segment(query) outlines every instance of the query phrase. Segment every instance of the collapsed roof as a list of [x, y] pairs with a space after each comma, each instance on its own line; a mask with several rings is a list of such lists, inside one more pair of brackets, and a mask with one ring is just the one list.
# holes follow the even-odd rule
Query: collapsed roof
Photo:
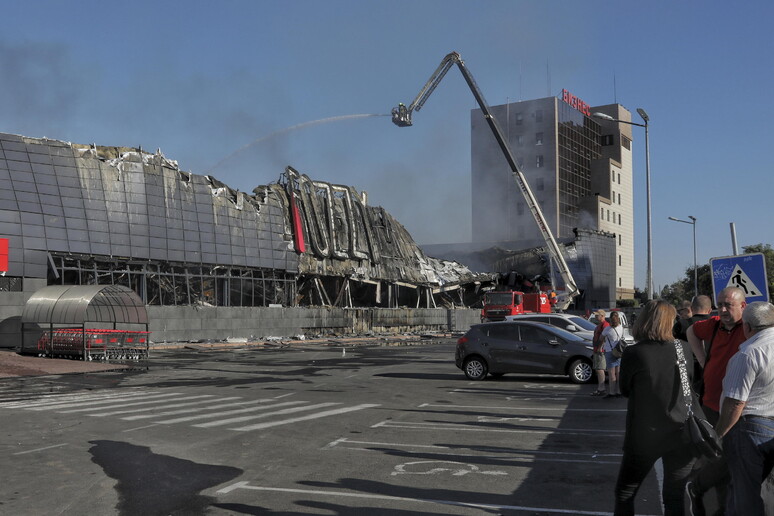
[[[435, 306], [432, 296], [443, 295], [451, 290], [473, 288], [495, 281], [495, 274], [475, 273], [460, 263], [428, 257], [415, 243], [406, 229], [385, 209], [367, 205], [367, 194], [358, 192], [352, 187], [314, 180], [288, 166], [276, 183], [256, 187], [251, 194], [238, 191], [210, 176], [181, 171], [177, 163], [160, 152], [149, 153], [137, 148], [86, 145], [0, 133], [0, 145], [6, 165], [0, 168], [0, 177], [9, 180], [10, 190], [0, 201], [0, 234], [10, 236], [9, 275], [46, 277], [54, 255], [101, 257], [120, 260], [206, 266], [269, 269], [297, 275], [300, 292], [311, 278], [324, 305], [335, 297], [334, 304], [353, 305], [350, 281], [375, 287], [377, 301], [382, 287], [407, 287], [425, 291], [428, 306]], [[393, 306], [399, 300], [397, 295], [388, 303]]]

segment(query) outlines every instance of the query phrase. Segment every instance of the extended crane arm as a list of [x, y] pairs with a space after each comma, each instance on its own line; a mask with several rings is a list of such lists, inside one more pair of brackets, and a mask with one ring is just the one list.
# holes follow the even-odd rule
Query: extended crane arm
[[542, 234], [551, 256], [556, 263], [560, 274], [565, 283], [565, 292], [560, 296], [556, 306], [560, 309], [566, 309], [578, 293], [578, 288], [558, 245], [535, 198], [524, 177], [497, 122], [470, 72], [467, 69], [459, 53], [453, 52], [445, 56], [438, 67], [414, 100], [408, 107], [401, 103], [392, 110], [392, 119], [395, 124], [401, 127], [412, 126], [412, 114], [414, 110], [419, 111], [451, 67], [456, 64], [472, 92], [510, 167], [513, 175]]

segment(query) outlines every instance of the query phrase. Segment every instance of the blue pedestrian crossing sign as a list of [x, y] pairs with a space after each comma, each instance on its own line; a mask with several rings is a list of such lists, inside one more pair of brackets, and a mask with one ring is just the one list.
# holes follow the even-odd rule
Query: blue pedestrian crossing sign
[[769, 301], [768, 285], [765, 258], [762, 253], [753, 253], [751, 254], [739, 255], [726, 257], [712, 258], [710, 264], [712, 275], [713, 290], [715, 302], [720, 291], [727, 287], [740, 287], [745, 293], [747, 303], [758, 301]]

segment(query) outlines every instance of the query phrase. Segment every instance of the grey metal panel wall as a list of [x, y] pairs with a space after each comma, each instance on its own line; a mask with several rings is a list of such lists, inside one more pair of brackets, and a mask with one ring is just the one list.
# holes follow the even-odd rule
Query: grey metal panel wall
[[185, 174], [152, 160], [144, 162], [139, 154], [125, 155], [124, 159], [113, 163], [99, 159], [90, 151], [78, 150], [64, 142], [30, 138], [0, 133], [0, 183], [11, 186], [0, 190], [0, 236], [9, 238], [11, 247], [10, 274], [46, 277], [47, 262], [31, 252], [34, 262], [29, 264], [22, 256], [31, 251], [75, 253], [194, 264], [200, 263], [282, 269], [294, 272], [298, 270], [298, 258], [285, 239], [285, 216], [282, 200], [271, 195], [257, 208], [253, 202], [245, 201], [240, 211], [227, 196], [215, 196], [206, 177]]

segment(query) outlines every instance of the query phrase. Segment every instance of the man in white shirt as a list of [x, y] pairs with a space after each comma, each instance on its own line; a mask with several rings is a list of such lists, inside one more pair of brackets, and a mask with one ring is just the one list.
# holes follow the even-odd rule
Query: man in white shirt
[[745, 516], [764, 515], [764, 505], [760, 494], [762, 482], [766, 479], [774, 464], [774, 304], [763, 302], [756, 302], [746, 305], [742, 316], [743, 328], [747, 340], [739, 346], [739, 350], [729, 361], [724, 379], [720, 416], [716, 426], [717, 433], [723, 438], [724, 452], [731, 475], [731, 489], [727, 499], [726, 514], [730, 516], [741, 515]]

